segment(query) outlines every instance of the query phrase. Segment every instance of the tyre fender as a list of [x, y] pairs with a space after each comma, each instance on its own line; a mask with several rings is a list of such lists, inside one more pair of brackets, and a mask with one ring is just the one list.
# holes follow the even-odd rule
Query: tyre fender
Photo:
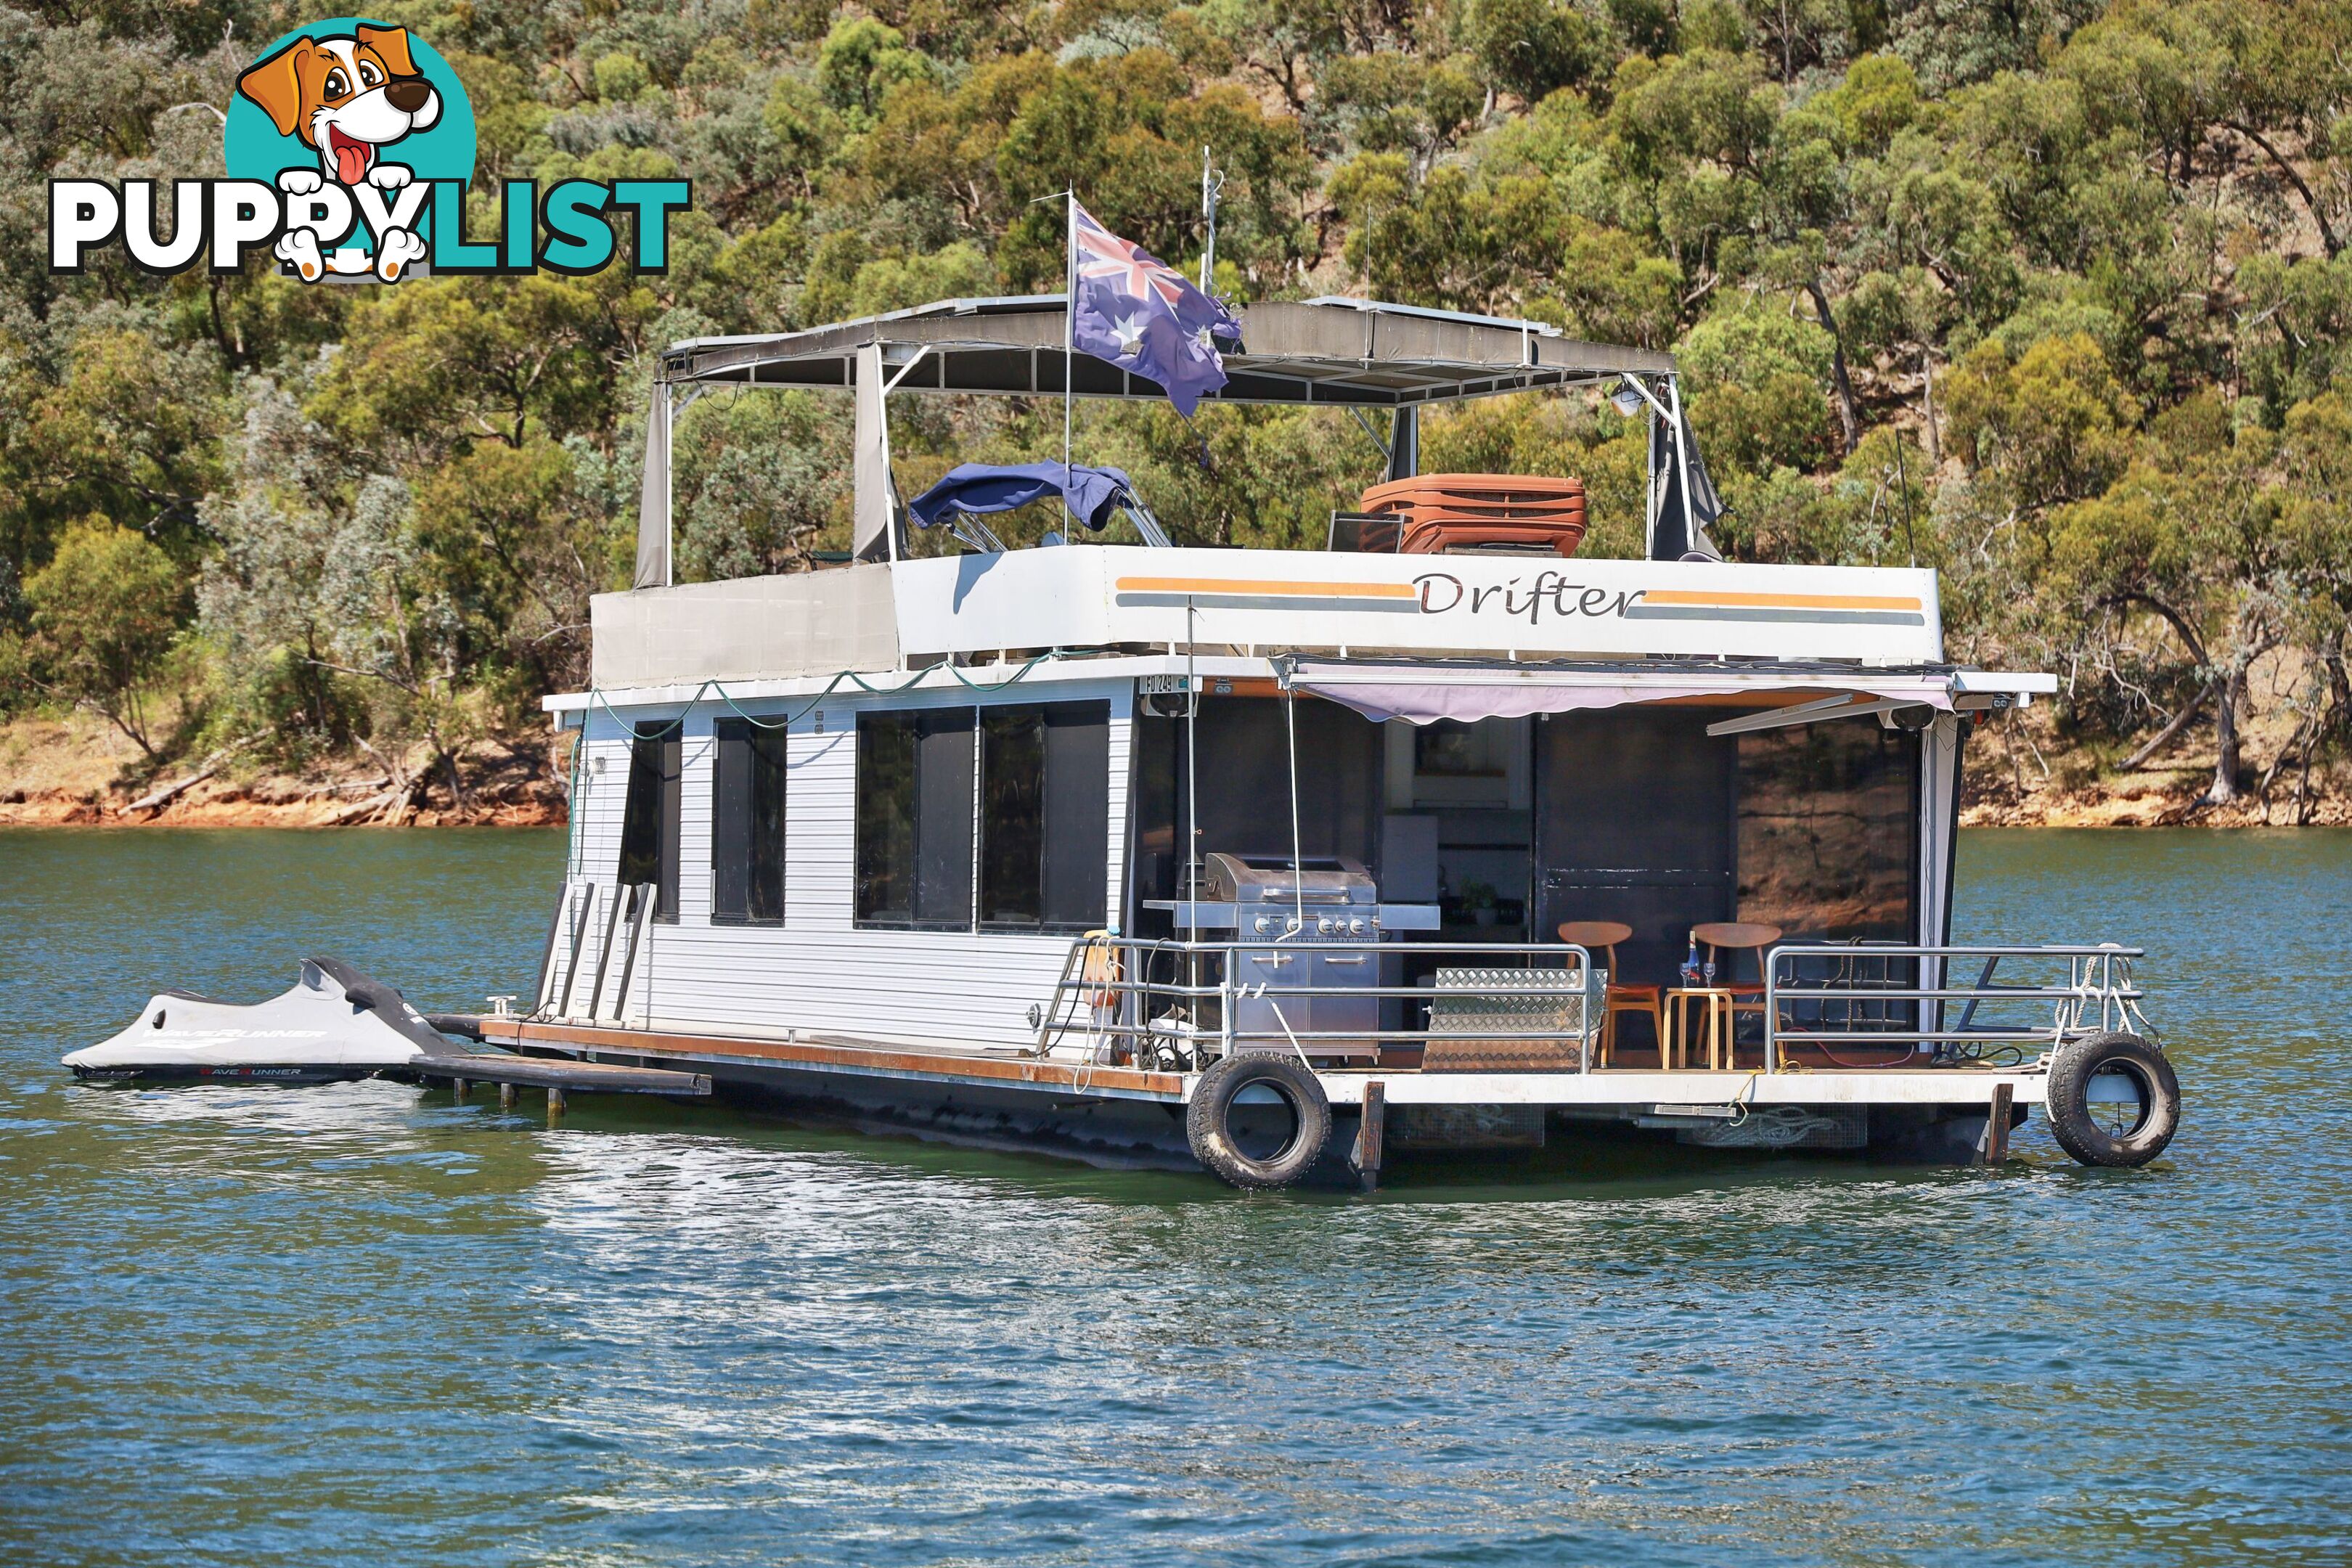
[[[1295, 1058], [1244, 1052], [1220, 1059], [1201, 1075], [1186, 1111], [1186, 1134], [1193, 1154], [1204, 1168], [1234, 1186], [1258, 1191], [1286, 1187], [1304, 1178], [1321, 1157], [1330, 1137], [1332, 1120], [1328, 1099], [1318, 1078]], [[1234, 1134], [1234, 1108], [1244, 1090], [1258, 1087], [1269, 1088], [1288, 1105], [1295, 1121], [1294, 1134], [1283, 1148], [1262, 1159], [1244, 1152]]]
[[[2136, 1167], [2150, 1163], [2168, 1146], [2179, 1126], [2180, 1093], [2175, 1071], [2165, 1053], [2141, 1036], [2107, 1031], [2066, 1043], [2055, 1052], [2050, 1070], [2045, 1110], [2054, 1137], [2068, 1154], [2085, 1166]], [[2140, 1111], [2136, 1124], [2118, 1133], [2104, 1124], [2093, 1111], [2095, 1082], [2103, 1097], [2116, 1087], [2137, 1095]]]

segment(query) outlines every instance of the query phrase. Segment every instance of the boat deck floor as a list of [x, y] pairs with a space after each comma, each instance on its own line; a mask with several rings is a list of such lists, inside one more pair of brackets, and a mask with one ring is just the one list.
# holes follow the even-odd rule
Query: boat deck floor
[[[1358, 1104], [1370, 1079], [1386, 1079], [1391, 1103], [1601, 1103], [1739, 1099], [1749, 1103], [1983, 1102], [2000, 1081], [2012, 1084], [2018, 1103], [2039, 1102], [2044, 1073], [2034, 1065], [1901, 1065], [1887, 1067], [1805, 1067], [1769, 1074], [1747, 1068], [1721, 1069], [1612, 1067], [1580, 1072], [1425, 1070], [1417, 1067], [1364, 1066], [1318, 1070], [1333, 1104]], [[804, 1035], [786, 1039], [492, 1017], [480, 1019], [485, 1039], [520, 1051], [609, 1054], [642, 1061], [667, 1059], [722, 1069], [729, 1064], [1059, 1090], [1087, 1096], [1182, 1101], [1187, 1079], [1180, 1073], [1036, 1058], [1008, 1047], [895, 1044]], [[574, 1066], [588, 1071], [608, 1064], [583, 1061]]]

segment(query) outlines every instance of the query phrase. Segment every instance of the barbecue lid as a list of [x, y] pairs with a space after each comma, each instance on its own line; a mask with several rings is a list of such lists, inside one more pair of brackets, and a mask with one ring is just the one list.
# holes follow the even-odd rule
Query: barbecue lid
[[1217, 852], [1205, 856], [1205, 896], [1214, 901], [1289, 901], [1298, 900], [1321, 903], [1377, 904], [1376, 885], [1362, 863], [1340, 857], [1307, 857], [1297, 862], [1287, 855], [1255, 855]]

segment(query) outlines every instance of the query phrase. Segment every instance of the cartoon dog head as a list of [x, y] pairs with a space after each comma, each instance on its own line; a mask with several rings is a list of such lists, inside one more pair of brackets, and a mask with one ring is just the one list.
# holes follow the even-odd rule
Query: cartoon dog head
[[239, 89], [269, 114], [280, 135], [294, 134], [319, 153], [323, 174], [345, 185], [359, 185], [376, 165], [381, 147], [436, 123], [441, 110], [440, 94], [415, 69], [406, 29], [359, 24], [353, 36], [299, 39], [248, 68], [238, 80]]

